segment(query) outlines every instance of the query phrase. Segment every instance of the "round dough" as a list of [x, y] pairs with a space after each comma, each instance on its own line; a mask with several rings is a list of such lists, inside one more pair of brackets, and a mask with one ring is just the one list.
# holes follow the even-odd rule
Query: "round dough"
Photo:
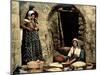
[[58, 68], [50, 68], [46, 70], [52, 72], [57, 71], [62, 71], [62, 69]]
[[78, 61], [74, 63], [71, 65], [74, 67], [82, 67], [86, 66], [86, 63], [81, 61]]
[[59, 63], [50, 63], [49, 66], [52, 67], [56, 67], [63, 68], [63, 65]]

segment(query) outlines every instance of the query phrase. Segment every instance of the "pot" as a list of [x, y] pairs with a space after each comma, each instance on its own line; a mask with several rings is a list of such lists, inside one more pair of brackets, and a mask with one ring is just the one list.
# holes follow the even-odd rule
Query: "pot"
[[86, 69], [92, 69], [93, 68], [93, 64], [91, 63], [87, 63], [86, 65]]
[[64, 56], [60, 55], [56, 55], [58, 56], [54, 56], [54, 62], [64, 62], [65, 60]]

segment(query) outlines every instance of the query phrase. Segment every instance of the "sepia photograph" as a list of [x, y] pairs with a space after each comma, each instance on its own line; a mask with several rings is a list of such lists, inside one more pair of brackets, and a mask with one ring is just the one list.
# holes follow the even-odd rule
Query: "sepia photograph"
[[96, 6], [94, 5], [71, 4], [57, 3], [42, 2], [28, 1], [13, 1], [15, 0], [11, 1], [11, 73], [15, 75], [16, 74], [30, 74], [41, 73], [60, 72], [77, 71], [88, 70], [95, 70], [96, 68]]

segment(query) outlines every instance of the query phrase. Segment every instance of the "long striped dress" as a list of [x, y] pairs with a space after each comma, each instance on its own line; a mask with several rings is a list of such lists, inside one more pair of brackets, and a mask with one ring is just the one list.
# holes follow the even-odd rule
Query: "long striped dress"
[[39, 37], [38, 32], [39, 31], [33, 31], [35, 30], [31, 31], [28, 31], [30, 30], [23, 29], [23, 33], [22, 44], [21, 48], [22, 54], [22, 63], [23, 65], [27, 64], [27, 62], [34, 60], [34, 61], [39, 60], [43, 60], [42, 54], [42, 50]]

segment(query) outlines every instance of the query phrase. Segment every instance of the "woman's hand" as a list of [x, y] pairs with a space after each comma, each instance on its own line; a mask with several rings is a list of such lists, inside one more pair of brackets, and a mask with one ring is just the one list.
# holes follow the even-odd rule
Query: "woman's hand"
[[66, 62], [66, 63], [71, 64], [76, 61], [76, 58], [74, 58], [71, 60], [68, 59]]
[[39, 28], [37, 27], [33, 28], [37, 31], [39, 31]]
[[32, 28], [27, 27], [26, 29], [29, 31], [32, 31]]
[[71, 60], [70, 63], [71, 64], [76, 61], [76, 58], [75, 58]]

